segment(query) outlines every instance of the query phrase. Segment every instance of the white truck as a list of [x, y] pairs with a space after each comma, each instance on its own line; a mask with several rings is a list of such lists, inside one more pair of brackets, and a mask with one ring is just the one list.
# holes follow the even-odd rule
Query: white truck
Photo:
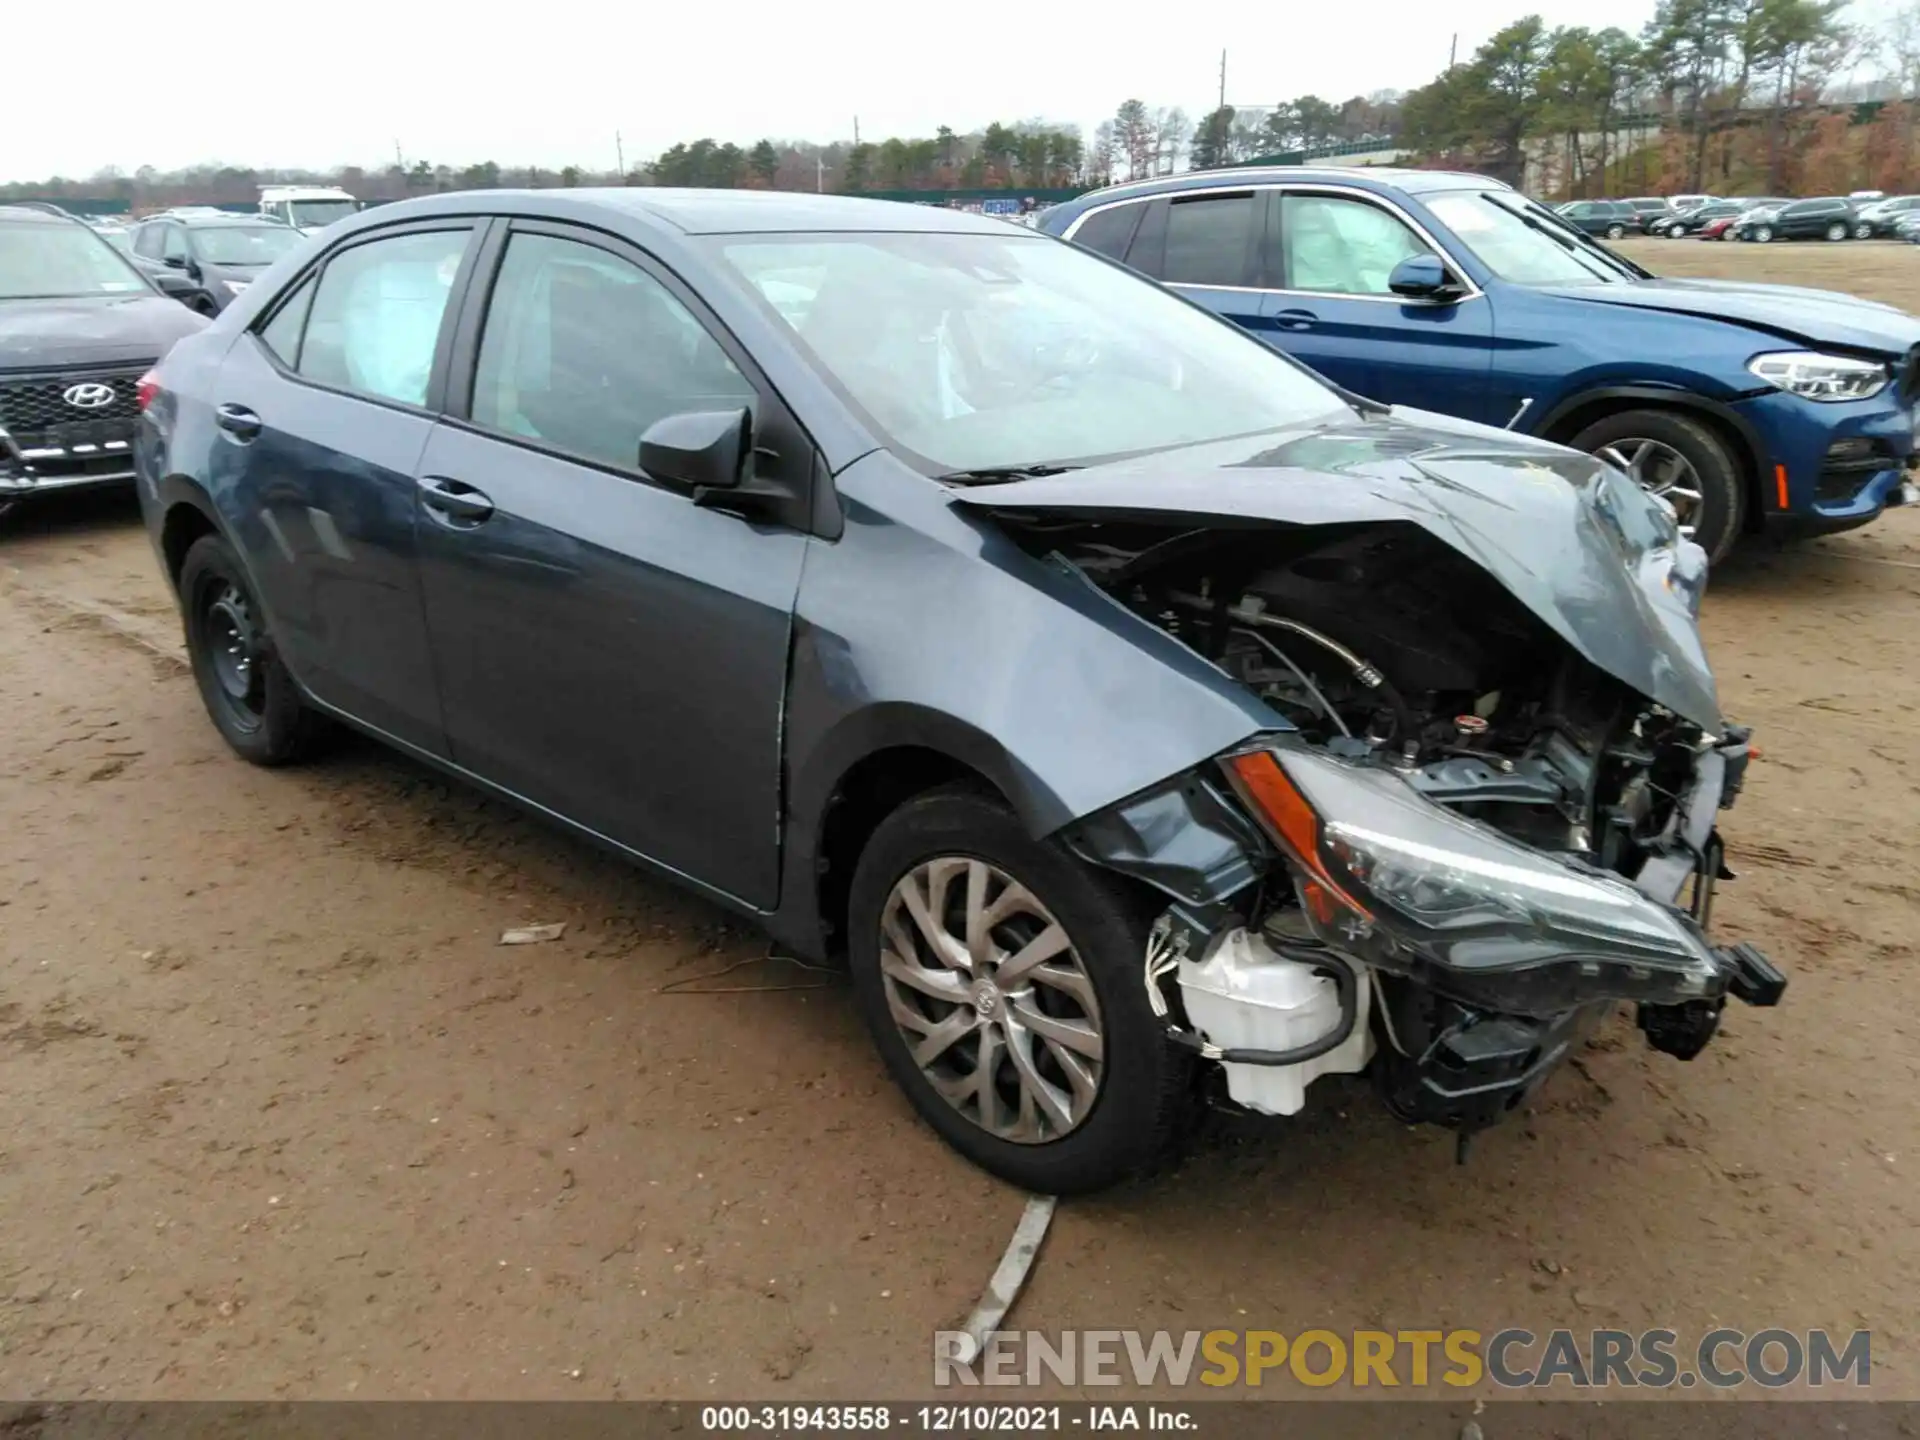
[[292, 186], [262, 186], [260, 192], [259, 213], [290, 225], [306, 234], [314, 233], [360, 209], [360, 202], [349, 193], [336, 187]]

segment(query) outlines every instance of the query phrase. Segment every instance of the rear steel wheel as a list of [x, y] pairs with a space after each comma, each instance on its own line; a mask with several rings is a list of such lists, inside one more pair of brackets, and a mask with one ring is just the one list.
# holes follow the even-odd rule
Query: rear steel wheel
[[238, 586], [224, 579], [211, 588], [201, 619], [204, 630], [204, 644], [223, 703], [234, 723], [244, 729], [256, 729], [262, 722], [264, 711], [264, 685], [259, 661], [261, 638], [248, 597]]

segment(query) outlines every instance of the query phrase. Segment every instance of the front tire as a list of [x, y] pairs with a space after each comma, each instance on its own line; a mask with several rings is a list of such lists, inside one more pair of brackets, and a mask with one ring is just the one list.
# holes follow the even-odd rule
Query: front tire
[[1191, 1061], [1170, 1042], [1148, 1004], [1141, 972], [1152, 904], [1118, 878], [1095, 869], [1052, 842], [1035, 841], [1002, 802], [957, 786], [912, 799], [880, 824], [860, 857], [850, 895], [850, 960], [856, 999], [885, 1064], [923, 1119], [957, 1150], [984, 1169], [1037, 1194], [1071, 1194], [1099, 1190], [1149, 1167], [1172, 1146], [1190, 1093]]
[[308, 708], [274, 648], [245, 575], [230, 545], [218, 535], [205, 535], [194, 543], [185, 556], [178, 583], [191, 668], [210, 718], [230, 747], [250, 762], [267, 767], [291, 763], [310, 753], [325, 726], [320, 717]]
[[1755, 242], [1765, 244], [1771, 242], [1774, 237], [1774, 229], [1770, 226], [1762, 225], [1755, 229], [1752, 237]]
[[1583, 429], [1568, 443], [1618, 467], [1650, 492], [1663, 497], [1673, 509], [1683, 532], [1704, 548], [1711, 562], [1718, 562], [1731, 550], [1740, 533], [1744, 516], [1745, 490], [1739, 465], [1727, 443], [1713, 430], [1681, 412], [1640, 408], [1610, 415]]
[[1874, 229], [1870, 223], [1857, 223], [1852, 231], [1855, 239], [1865, 240], [1874, 238]]

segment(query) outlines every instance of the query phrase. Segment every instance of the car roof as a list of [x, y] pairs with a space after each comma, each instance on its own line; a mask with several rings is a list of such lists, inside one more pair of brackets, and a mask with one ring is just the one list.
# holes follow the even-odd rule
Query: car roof
[[37, 208], [29, 205], [0, 205], [0, 219], [12, 223], [33, 223], [56, 224], [77, 223], [74, 217], [58, 210]]
[[1003, 220], [935, 206], [845, 196], [772, 191], [684, 189], [657, 187], [611, 187], [570, 189], [467, 191], [397, 202], [361, 212], [367, 223], [388, 223], [414, 215], [492, 213], [569, 216], [589, 220], [594, 212], [615, 213], [686, 234], [767, 233], [826, 231], [990, 233], [1003, 236], [1022, 227], [1009, 227]]

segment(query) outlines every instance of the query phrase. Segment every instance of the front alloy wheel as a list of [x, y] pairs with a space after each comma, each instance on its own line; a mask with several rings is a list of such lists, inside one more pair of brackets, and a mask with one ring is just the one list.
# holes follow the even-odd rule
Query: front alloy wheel
[[1853, 234], [1856, 239], [1864, 240], [1873, 238], [1874, 229], [1871, 223], [1861, 222], [1854, 226]]
[[847, 956], [859, 1009], [887, 1068], [924, 1121], [961, 1154], [1000, 1177], [1035, 1193], [1060, 1195], [1100, 1189], [1155, 1164], [1178, 1139], [1192, 1099], [1193, 1058], [1173, 1043], [1148, 1002], [1141, 972], [1149, 928], [1165, 899], [1081, 859], [1056, 839], [1035, 839], [1006, 804], [982, 785], [961, 783], [912, 798], [879, 823], [858, 858], [847, 909]]
[[1097, 1000], [1087, 970], [1058, 919], [1028, 890], [996, 865], [971, 857], [941, 856], [918, 865], [895, 884], [882, 914], [880, 967], [889, 1011], [922, 1074], [949, 1105], [988, 1133], [1019, 1144], [1043, 1143], [1068, 1134], [1084, 1122], [1098, 1094], [1107, 1056]]
[[1752, 239], [1758, 243], [1770, 243], [1774, 237], [1774, 231], [1772, 227], [1767, 225], [1760, 225], [1753, 231]]
[[1616, 467], [1669, 507], [1682, 535], [1700, 545], [1711, 561], [1719, 561], [1732, 547], [1740, 533], [1745, 509], [1745, 486], [1742, 469], [1727, 437], [1700, 419], [1680, 410], [1648, 408], [1623, 411], [1600, 419], [1571, 438], [1568, 443]]

